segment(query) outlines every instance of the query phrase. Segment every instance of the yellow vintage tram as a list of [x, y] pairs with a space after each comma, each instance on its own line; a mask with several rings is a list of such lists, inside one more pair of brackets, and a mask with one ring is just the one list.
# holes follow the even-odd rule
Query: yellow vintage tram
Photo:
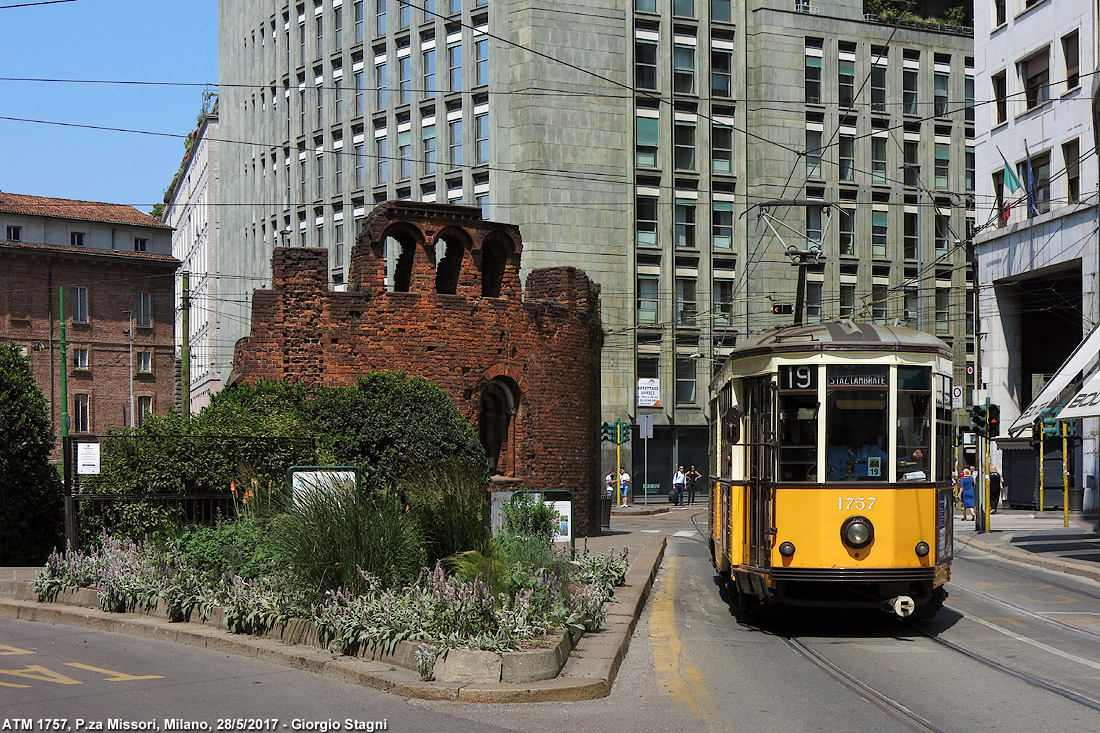
[[842, 320], [782, 328], [745, 340], [732, 353], [714, 381], [711, 396], [711, 436], [710, 544], [713, 561], [743, 607], [753, 609], [774, 604], [825, 607], [882, 607], [902, 617], [935, 615], [944, 602], [952, 554], [952, 353], [947, 345], [929, 334], [905, 328]]

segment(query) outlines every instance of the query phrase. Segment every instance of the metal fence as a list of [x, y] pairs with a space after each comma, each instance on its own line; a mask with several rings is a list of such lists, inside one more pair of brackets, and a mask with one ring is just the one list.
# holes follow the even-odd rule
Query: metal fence
[[77, 550], [105, 531], [137, 538], [193, 525], [203, 525], [237, 517], [237, 502], [230, 485], [237, 481], [242, 492], [255, 481], [265, 488], [282, 491], [287, 467], [315, 463], [316, 448], [313, 439], [264, 436], [157, 436], [111, 435], [107, 436], [70, 436], [65, 439], [65, 527], [67, 546]]

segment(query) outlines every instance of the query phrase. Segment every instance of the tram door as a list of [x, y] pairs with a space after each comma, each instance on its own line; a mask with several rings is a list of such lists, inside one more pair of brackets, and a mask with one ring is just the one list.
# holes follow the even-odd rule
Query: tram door
[[747, 426], [746, 447], [748, 454], [746, 463], [749, 471], [749, 558], [752, 565], [758, 567], [768, 567], [772, 540], [771, 533], [774, 495], [775, 461], [774, 389], [770, 377], [746, 380], [745, 386]]

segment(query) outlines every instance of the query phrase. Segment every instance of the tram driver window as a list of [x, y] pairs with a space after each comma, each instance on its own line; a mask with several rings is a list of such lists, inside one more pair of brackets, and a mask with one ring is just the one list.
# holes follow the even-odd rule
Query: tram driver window
[[897, 433], [899, 460], [897, 471], [897, 480], [927, 480], [929, 471], [928, 461], [930, 453], [932, 389], [931, 369], [927, 367], [899, 366], [897, 370], [898, 390], [897, 415]]
[[888, 457], [889, 435], [887, 420], [888, 370], [881, 366], [830, 366], [827, 370], [827, 421], [826, 432], [827, 454], [826, 481], [860, 480], [887, 481], [889, 476], [889, 461]]

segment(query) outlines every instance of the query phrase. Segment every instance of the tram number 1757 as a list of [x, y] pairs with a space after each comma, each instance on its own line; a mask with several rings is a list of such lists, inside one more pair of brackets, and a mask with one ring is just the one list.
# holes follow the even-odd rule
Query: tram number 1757
[[878, 497], [838, 497], [838, 510], [843, 511], [859, 510], [859, 511], [872, 509]]

